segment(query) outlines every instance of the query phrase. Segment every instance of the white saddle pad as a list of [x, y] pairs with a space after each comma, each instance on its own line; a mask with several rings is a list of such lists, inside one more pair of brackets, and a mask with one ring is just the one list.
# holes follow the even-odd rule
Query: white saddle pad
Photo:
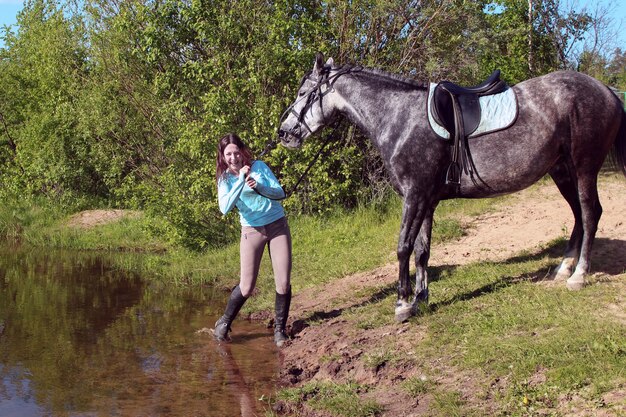
[[[493, 95], [479, 97], [479, 101], [481, 109], [481, 119], [477, 128], [469, 137], [474, 137], [510, 127], [516, 120], [518, 112], [518, 107], [515, 93], [512, 88], [507, 88], [504, 92]], [[450, 139], [450, 133], [442, 126], [436, 122], [432, 114], [432, 97], [437, 83], [431, 83], [429, 88], [428, 105], [428, 119], [431, 127], [441, 138]]]

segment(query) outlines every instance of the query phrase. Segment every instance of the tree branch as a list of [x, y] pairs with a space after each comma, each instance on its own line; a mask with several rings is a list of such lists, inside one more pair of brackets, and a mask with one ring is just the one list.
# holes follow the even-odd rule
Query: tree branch
[[15, 158], [16, 152], [16, 144], [12, 138], [10, 134], [4, 117], [2, 113], [0, 113], [0, 120], [2, 123], [5, 133], [7, 137], [9, 146], [12, 150], [14, 156]]

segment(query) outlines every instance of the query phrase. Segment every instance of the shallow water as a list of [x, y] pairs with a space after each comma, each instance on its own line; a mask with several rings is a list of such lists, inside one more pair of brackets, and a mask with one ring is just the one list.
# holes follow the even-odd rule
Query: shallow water
[[233, 325], [236, 334], [232, 344], [217, 344], [208, 334], [197, 334], [196, 330], [211, 326], [221, 313], [228, 294], [207, 288], [180, 288], [147, 282], [113, 267], [106, 255], [56, 251], [31, 252], [0, 246], [0, 416], [243, 416], [262, 415], [274, 390], [279, 358], [269, 331], [263, 325], [239, 320]]

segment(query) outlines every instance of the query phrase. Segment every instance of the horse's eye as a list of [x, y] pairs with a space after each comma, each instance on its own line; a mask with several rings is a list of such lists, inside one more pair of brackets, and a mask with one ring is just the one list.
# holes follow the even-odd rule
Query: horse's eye
[[305, 92], [303, 91], [301, 91], [297, 94], [301, 97], [305, 95]]

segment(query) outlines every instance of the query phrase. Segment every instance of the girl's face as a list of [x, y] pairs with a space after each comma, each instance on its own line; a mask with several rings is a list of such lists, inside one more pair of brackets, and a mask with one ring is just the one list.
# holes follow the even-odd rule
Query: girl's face
[[237, 145], [233, 144], [228, 144], [224, 149], [223, 155], [224, 159], [228, 166], [228, 169], [234, 174], [238, 175], [239, 171], [243, 165], [243, 155], [240, 149]]

